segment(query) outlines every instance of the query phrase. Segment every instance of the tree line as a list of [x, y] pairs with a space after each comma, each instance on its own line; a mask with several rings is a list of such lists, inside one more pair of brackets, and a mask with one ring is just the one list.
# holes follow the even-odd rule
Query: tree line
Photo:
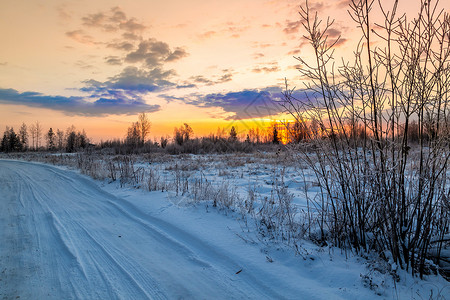
[[124, 139], [117, 139], [102, 141], [95, 147], [102, 149], [112, 149], [114, 153], [119, 154], [141, 153], [152, 152], [166, 152], [170, 154], [191, 153], [195, 154], [206, 153], [245, 152], [251, 152], [260, 147], [264, 147], [273, 144], [279, 144], [284, 140], [281, 136], [280, 131], [280, 124], [273, 122], [268, 128], [249, 128], [247, 132], [243, 131], [239, 132], [237, 127], [233, 126], [229, 128], [218, 128], [216, 132], [208, 135], [199, 137], [195, 135], [193, 128], [188, 123], [184, 123], [180, 126], [174, 128], [172, 136], [167, 135], [153, 140], [149, 138], [151, 123], [148, 117], [145, 113], [140, 113], [137, 121], [132, 123], [128, 128]]
[[74, 152], [80, 149], [85, 149], [89, 144], [89, 140], [85, 131], [77, 131], [73, 125], [69, 127], [64, 131], [59, 129], [53, 130], [52, 126], [46, 133], [41, 125], [38, 121], [28, 126], [24, 122], [17, 133], [16, 132], [13, 127], [7, 126], [2, 138], [0, 146], [0, 152], [10, 152], [33, 151], [45, 150], [52, 151], [59, 151]]

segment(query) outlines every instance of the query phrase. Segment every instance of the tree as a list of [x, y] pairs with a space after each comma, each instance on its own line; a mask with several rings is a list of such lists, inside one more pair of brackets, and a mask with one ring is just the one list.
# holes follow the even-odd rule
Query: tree
[[277, 125], [275, 122], [272, 126], [272, 143], [274, 144], [278, 144], [280, 143], [278, 133]]
[[6, 152], [21, 151], [22, 149], [22, 144], [20, 141], [20, 139], [16, 134], [13, 128], [6, 127], [6, 129], [3, 136], [0, 147], [1, 147], [1, 151]]
[[64, 145], [64, 132], [62, 130], [58, 129], [57, 128], [56, 137], [56, 141], [58, 150], [62, 150]]
[[42, 133], [42, 127], [39, 122], [40, 121], [37, 121], [31, 125], [29, 129], [31, 137], [32, 137], [32, 147], [34, 150], [38, 150], [40, 146], [40, 140]]
[[8, 133], [9, 129], [7, 126], [6, 129], [4, 132], [2, 140], [0, 146], [0, 151], [4, 152], [8, 152], [9, 148], [9, 138]]
[[249, 134], [246, 135], [245, 143], [250, 144], [251, 142]]
[[251, 143], [256, 144], [254, 143], [259, 143], [260, 139], [259, 132], [259, 128], [250, 128], [248, 132], [249, 138], [251, 142]]
[[131, 126], [127, 129], [126, 143], [131, 146], [135, 149], [136, 148], [140, 145], [142, 140], [141, 139], [142, 137], [140, 129], [140, 126], [138, 122], [133, 122]]
[[144, 112], [140, 114], [139, 115], [137, 124], [139, 129], [140, 135], [140, 140], [141, 144], [144, 144], [147, 137], [150, 131], [151, 125], [151, 123], [148, 118], [146, 114]]
[[307, 138], [308, 132], [306, 124], [303, 122], [298, 121], [300, 120], [296, 120], [293, 125], [293, 126], [289, 128], [290, 134], [290, 142], [297, 143], [299, 143], [303, 140]]
[[76, 146], [76, 135], [75, 131], [71, 131], [68, 135], [66, 139], [66, 152], [70, 153], [75, 152]]
[[77, 147], [83, 149], [87, 147], [89, 142], [87, 135], [84, 129], [83, 128], [82, 132], [78, 132], [77, 135]]
[[225, 128], [221, 128], [219, 127], [217, 128], [216, 137], [219, 139], [225, 138], [226, 135]]
[[55, 149], [56, 141], [56, 136], [52, 128], [50, 128], [48, 132], [46, 137], [47, 141], [47, 149], [51, 151]]
[[80, 149], [87, 147], [88, 143], [88, 139], [86, 134], [84, 130], [81, 132], [77, 133], [75, 127], [72, 125], [66, 129], [66, 151], [70, 153], [70, 152], [74, 152]]
[[4, 132], [0, 147], [2, 152], [9, 152], [11, 151], [10, 146], [10, 138], [9, 140], [10, 134], [10, 129], [7, 125], [6, 128]]
[[39, 149], [40, 145], [40, 142], [42, 134], [42, 127], [38, 120], [37, 122], [36, 120], [35, 127], [34, 126], [35, 130], [36, 145], [36, 149]]
[[193, 133], [193, 129], [186, 123], [184, 123], [184, 125], [174, 129], [174, 142], [179, 145], [181, 145], [192, 137]]
[[175, 127], [174, 130], [174, 135], [173, 139], [175, 143], [181, 146], [182, 145], [184, 141], [184, 137], [182, 132], [182, 128], [179, 129]]
[[32, 147], [34, 151], [36, 148], [36, 128], [34, 123], [32, 124], [31, 125], [29, 129], [32, 141], [31, 149]]
[[235, 127], [233, 126], [232, 125], [229, 135], [229, 140], [233, 142], [236, 141], [237, 141], [237, 132]]
[[161, 137], [160, 140], [160, 144], [161, 148], [164, 148], [162, 149], [166, 148], [166, 147], [168, 143], [168, 138], [164, 137]]
[[22, 124], [19, 131], [19, 138], [22, 145], [23, 149], [26, 149], [28, 145], [28, 134], [27, 125], [24, 123], [22, 123]]
[[[375, 25], [372, 19], [373, 0], [351, 0], [349, 13], [361, 33], [361, 39], [353, 53], [352, 61], [343, 60], [339, 66], [334, 51], [341, 38], [332, 40], [333, 20], [322, 20], [307, 5], [301, 7], [300, 18], [306, 32], [305, 39], [311, 46], [316, 57], [296, 57], [302, 66], [300, 71], [305, 84], [306, 99], [298, 99], [286, 83], [283, 105], [295, 119], [311, 120], [309, 147], [300, 147], [298, 157], [313, 169], [322, 191], [322, 203], [318, 203], [318, 222], [322, 238], [343, 247], [350, 246], [358, 252], [373, 248], [381, 253], [390, 253], [389, 258], [399, 267], [423, 275], [427, 269], [428, 259], [433, 256], [438, 263], [439, 255], [434, 249], [441, 249], [448, 233], [448, 222], [450, 218], [449, 191], [442, 183], [448, 182], [450, 155], [447, 132], [450, 125], [445, 117], [450, 114], [449, 84], [450, 72], [450, 14], [437, 10], [437, 1], [421, 0], [420, 10], [414, 19], [396, 13], [399, 0], [395, 0], [391, 11], [378, 2], [384, 20]], [[417, 141], [417, 145], [412, 145], [410, 136]], [[355, 132], [361, 137], [356, 140]], [[416, 147], [413, 155], [412, 147]]]
[[184, 128], [182, 128], [184, 139], [184, 141], [187, 141], [192, 137], [193, 133], [194, 133], [192, 128], [186, 123], [184, 123]]

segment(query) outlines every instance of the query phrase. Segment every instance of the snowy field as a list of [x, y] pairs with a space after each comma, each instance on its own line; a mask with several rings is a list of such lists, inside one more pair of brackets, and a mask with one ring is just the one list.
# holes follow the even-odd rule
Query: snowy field
[[[131, 299], [435, 299], [450, 299], [450, 284], [439, 276], [431, 275], [421, 280], [401, 271], [397, 281], [389, 274], [384, 262], [368, 254], [364, 257], [355, 255], [352, 251], [317, 245], [302, 238], [303, 234], [314, 237], [313, 226], [296, 226], [294, 237], [287, 228], [293, 224], [308, 224], [314, 215], [314, 202], [318, 193], [317, 184], [311, 171], [289, 161], [282, 155], [273, 154], [231, 155], [186, 155], [182, 156], [150, 155], [126, 159], [112, 156], [32, 155], [20, 158], [42, 162], [36, 163], [13, 160], [0, 160], [0, 224], [2, 228], [0, 250], [0, 299]], [[289, 215], [294, 219], [277, 225], [278, 230], [273, 232], [267, 222], [261, 226], [261, 211], [271, 215], [270, 203], [275, 199], [291, 202]]]

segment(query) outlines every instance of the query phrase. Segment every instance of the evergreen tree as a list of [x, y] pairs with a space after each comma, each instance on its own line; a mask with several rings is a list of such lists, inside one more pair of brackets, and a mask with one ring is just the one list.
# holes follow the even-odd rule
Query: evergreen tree
[[5, 131], [0, 145], [1, 149], [1, 151], [6, 152], [18, 151], [22, 151], [23, 146], [19, 138], [12, 128], [7, 127]]
[[3, 135], [3, 136], [0, 147], [0, 150], [3, 152], [8, 152], [9, 145], [9, 141], [8, 134], [9, 131], [8, 126]]
[[232, 125], [229, 135], [229, 140], [232, 141], [236, 141], [237, 139], [237, 132], [235, 127], [233, 126]]
[[77, 137], [75, 131], [71, 131], [67, 137], [66, 144], [66, 151], [70, 153], [75, 151], [76, 147], [76, 143]]
[[248, 133], [245, 140], [245, 144], [246, 143], [250, 144], [251, 142], [249, 134]]
[[272, 143], [275, 144], [279, 144], [280, 140], [279, 142], [278, 132], [276, 124], [274, 124], [273, 127], [273, 136]]
[[48, 150], [53, 150], [55, 149], [56, 141], [56, 136], [52, 128], [50, 128], [47, 134], [47, 144]]
[[15, 133], [13, 128], [11, 128], [10, 131], [9, 135], [9, 139], [10, 147], [11, 151], [21, 151], [22, 149], [22, 143], [21, 143], [19, 138], [16, 133]]

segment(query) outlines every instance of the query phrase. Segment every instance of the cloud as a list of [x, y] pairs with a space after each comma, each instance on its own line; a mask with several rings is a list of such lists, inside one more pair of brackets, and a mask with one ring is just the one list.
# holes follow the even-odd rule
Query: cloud
[[168, 103], [175, 100], [176, 101], [184, 101], [184, 98], [182, 97], [178, 97], [164, 94], [160, 94], [160, 95], [157, 96], [164, 99], [165, 99], [167, 103]]
[[122, 60], [117, 56], [109, 56], [105, 57], [105, 60], [107, 64], [112, 65], [122, 65]]
[[300, 49], [296, 49], [291, 51], [290, 51], [286, 54], [291, 55], [297, 55], [301, 53]]
[[274, 46], [274, 45], [269, 43], [265, 43], [253, 42], [253, 43], [252, 47], [255, 48], [266, 48]]
[[345, 38], [341, 38], [343, 31], [349, 30], [348, 29], [344, 27], [340, 29], [332, 28], [331, 28], [327, 30], [327, 35], [333, 39], [329, 42], [331, 43], [335, 43], [335, 46], [338, 47], [342, 46], [344, 44], [349, 40]]
[[67, 36], [80, 43], [85, 44], [96, 44], [96, 43], [93, 38], [93, 37], [87, 34], [82, 30], [76, 30], [72, 31], [66, 32], [66, 36]]
[[188, 88], [192, 88], [196, 87], [196, 85], [191, 83], [183, 83], [185, 84], [177, 85], [176, 88], [179, 89]]
[[348, 40], [348, 39], [343, 38], [339, 38], [334, 45], [335, 47], [339, 47], [346, 43]]
[[339, 1], [336, 3], [334, 4], [339, 8], [348, 8], [352, 1], [350, 0], [343, 0]]
[[197, 83], [199, 83], [207, 85], [213, 85], [214, 83], [215, 82], [211, 80], [206, 78], [202, 75], [199, 75], [195, 76], [191, 76], [190, 79]]
[[259, 65], [251, 70], [255, 73], [260, 73], [262, 72], [267, 73], [280, 71], [280, 69], [277, 62], [272, 62], [270, 63]]
[[131, 43], [127, 41], [115, 41], [117, 42], [112, 42], [107, 44], [107, 47], [109, 48], [118, 49], [116, 50], [131, 51], [134, 47], [135, 46]]
[[259, 52], [260, 53], [254, 53], [253, 56], [256, 60], [257, 59], [261, 58], [265, 56], [264, 54]]
[[67, 32], [66, 35], [78, 42], [86, 44], [101, 44], [101, 42], [95, 42], [93, 36], [86, 34], [85, 30], [98, 29], [108, 32], [120, 32], [122, 37], [125, 41], [115, 41], [107, 44], [108, 47], [122, 50], [129, 51], [133, 48], [133, 45], [127, 41], [131, 41], [140, 40], [142, 32], [148, 27], [141, 23], [134, 18], [128, 18], [120, 7], [113, 7], [108, 11], [89, 14], [81, 18], [83, 28]]
[[129, 40], [133, 41], [142, 39], [141, 38], [141, 35], [136, 34], [134, 33], [126, 32], [122, 34], [122, 36], [125, 40]]
[[178, 60], [184, 57], [188, 56], [188, 54], [183, 48], [177, 47], [165, 60], [166, 62], [170, 62]]
[[219, 75], [211, 76], [211, 80], [207, 78], [202, 75], [192, 76], [190, 78], [194, 83], [201, 84], [209, 86], [222, 83], [231, 81], [233, 76], [232, 71], [228, 69], [224, 69], [222, 75]]
[[124, 22], [120, 22], [119, 27], [121, 29], [127, 32], [132, 33], [143, 31], [146, 27], [146, 26], [142, 24], [137, 22], [136, 19], [132, 18]]
[[[227, 115], [226, 120], [239, 120], [265, 118], [269, 118], [274, 117], [280, 113], [285, 112], [285, 109], [279, 103], [283, 100], [282, 89], [278, 87], [267, 87], [259, 90], [246, 90], [224, 93], [216, 93], [204, 95], [194, 95], [181, 99], [176, 97], [168, 96], [162, 97], [168, 100], [181, 100], [185, 103], [205, 108], [216, 107], [222, 108]], [[292, 96], [299, 101], [305, 103], [309, 101], [308, 98], [314, 99], [316, 95], [312, 92], [307, 92], [303, 90], [295, 91]]]
[[311, 2], [313, 3], [308, 3], [309, 7], [311, 11], [316, 12], [316, 11], [318, 12], [325, 8], [325, 6], [323, 2]]
[[[106, 42], [95, 43], [105, 47], [123, 51], [118, 55], [105, 55], [104, 60], [105, 64], [116, 66], [125, 65], [126, 67], [118, 74], [101, 81], [90, 79], [83, 81], [85, 86], [79, 90], [91, 94], [90, 99], [124, 99], [139, 102], [142, 96], [148, 93], [159, 92], [171, 88], [187, 88], [196, 86], [194, 82], [186, 82], [180, 83], [172, 79], [177, 75], [175, 70], [164, 68], [165, 64], [175, 62], [189, 55], [185, 49], [181, 47], [172, 48], [166, 43], [153, 38], [142, 39], [142, 31], [147, 27], [135, 19], [128, 17], [120, 7], [114, 7], [109, 10], [87, 15], [82, 18], [82, 29], [76, 30], [66, 33], [66, 35], [80, 42], [87, 43], [94, 43], [93, 38], [86, 34], [84, 30], [92, 29], [114, 32], [115, 38]], [[224, 82], [231, 80], [231, 75], [224, 75], [216, 81]], [[89, 67], [80, 63], [78, 67]], [[106, 103], [110, 100], [101, 100]]]
[[222, 83], [231, 81], [232, 79], [233, 74], [229, 73], [227, 73], [223, 75], [215, 82], [220, 83]]
[[94, 14], [90, 14], [82, 18], [83, 24], [84, 25], [90, 27], [101, 27], [105, 26], [105, 22], [106, 18], [105, 14], [101, 13], [98, 13]]
[[147, 28], [145, 25], [139, 22], [134, 18], [127, 18], [126, 14], [122, 10], [120, 7], [112, 7], [109, 11], [105, 12], [100, 12], [88, 15], [82, 18], [83, 25], [87, 27], [98, 28], [108, 32], [113, 31], [122, 30], [130, 34], [135, 34], [142, 31]]
[[198, 35], [200, 37], [198, 38], [204, 39], [208, 39], [216, 35], [218, 33], [215, 31], [210, 30]]
[[302, 24], [302, 22], [300, 21], [292, 21], [286, 20], [286, 25], [284, 29], [282, 30], [287, 34], [293, 34], [298, 32]]
[[240, 34], [244, 32], [251, 27], [247, 25], [240, 25], [247, 23], [244, 21], [240, 23], [228, 22], [226, 23], [227, 27], [223, 30], [226, 32], [230, 33], [231, 35], [231, 37], [236, 38], [240, 37]]
[[288, 69], [292, 69], [299, 70], [305, 67], [301, 64], [297, 64], [295, 65], [289, 66]]
[[138, 49], [127, 54], [124, 61], [131, 63], [144, 62], [147, 67], [156, 67], [160, 66], [165, 62], [170, 62], [175, 61], [189, 55], [184, 49], [177, 47], [175, 51], [171, 51], [169, 45], [164, 42], [152, 38], [139, 42]]
[[66, 7], [67, 6], [63, 4], [56, 7], [56, 9], [60, 18], [64, 21], [67, 21], [71, 19], [71, 14], [67, 11]]
[[77, 60], [75, 63], [75, 67], [76, 66], [82, 69], [93, 69], [94, 67], [94, 66], [85, 62], [81, 60]]
[[282, 108], [273, 100], [280, 99], [282, 93], [277, 93], [273, 88], [268, 88], [264, 90], [246, 90], [235, 92], [210, 94], [202, 96], [198, 96], [184, 101], [189, 104], [201, 107], [219, 107], [228, 113], [232, 113], [234, 114], [225, 118], [228, 120], [236, 120], [256, 118], [261, 118], [278, 114], [282, 111]]
[[343, 32], [334, 28], [329, 28], [326, 32], [328, 36], [336, 38], [340, 36], [342, 33]]
[[154, 112], [160, 110], [160, 105], [150, 105], [139, 99], [130, 99], [126, 94], [117, 93], [113, 97], [105, 98], [101, 97], [96, 99], [79, 97], [51, 96], [35, 92], [25, 92], [21, 93], [13, 89], [0, 89], [0, 103], [11, 104], [50, 109], [60, 111], [67, 115], [102, 116], [111, 114], [120, 115], [133, 115], [142, 112]]
[[83, 81], [87, 85], [80, 90], [87, 92], [93, 92], [97, 95], [104, 96], [116, 91], [120, 91], [131, 96], [136, 96], [137, 93], [145, 93], [159, 91], [165, 88], [177, 85], [168, 79], [176, 74], [174, 70], [165, 71], [159, 68], [157, 68], [150, 70], [139, 69], [136, 67], [128, 66], [119, 74], [110, 78], [107, 81], [101, 82], [94, 80]]
[[[104, 59], [106, 63], [112, 65], [119, 65], [124, 63], [131, 64], [139, 63], [143, 66], [149, 69], [161, 68], [165, 63], [169, 63], [177, 61], [189, 55], [187, 51], [181, 47], [176, 47], [173, 49], [166, 43], [153, 38], [143, 39], [142, 35], [142, 31], [148, 27], [139, 22], [134, 18], [129, 18], [120, 7], [113, 7], [110, 10], [87, 15], [82, 18], [83, 29], [66, 32], [67, 36], [81, 43], [101, 45], [114, 49], [124, 51], [123, 57], [109, 56]], [[85, 32], [86, 28], [95, 28], [113, 32], [117, 31], [116, 38], [106, 42], [95, 42], [93, 37]]]
[[232, 38], [239, 38], [241, 34], [250, 28], [250, 26], [246, 25], [241, 25], [246, 23], [247, 22], [243, 21], [240, 23], [228, 22], [215, 25], [213, 29], [211, 30], [209, 29], [202, 33], [197, 35], [199, 39], [203, 40], [212, 38], [212, 37], [220, 35], [223, 36], [228, 36]]

